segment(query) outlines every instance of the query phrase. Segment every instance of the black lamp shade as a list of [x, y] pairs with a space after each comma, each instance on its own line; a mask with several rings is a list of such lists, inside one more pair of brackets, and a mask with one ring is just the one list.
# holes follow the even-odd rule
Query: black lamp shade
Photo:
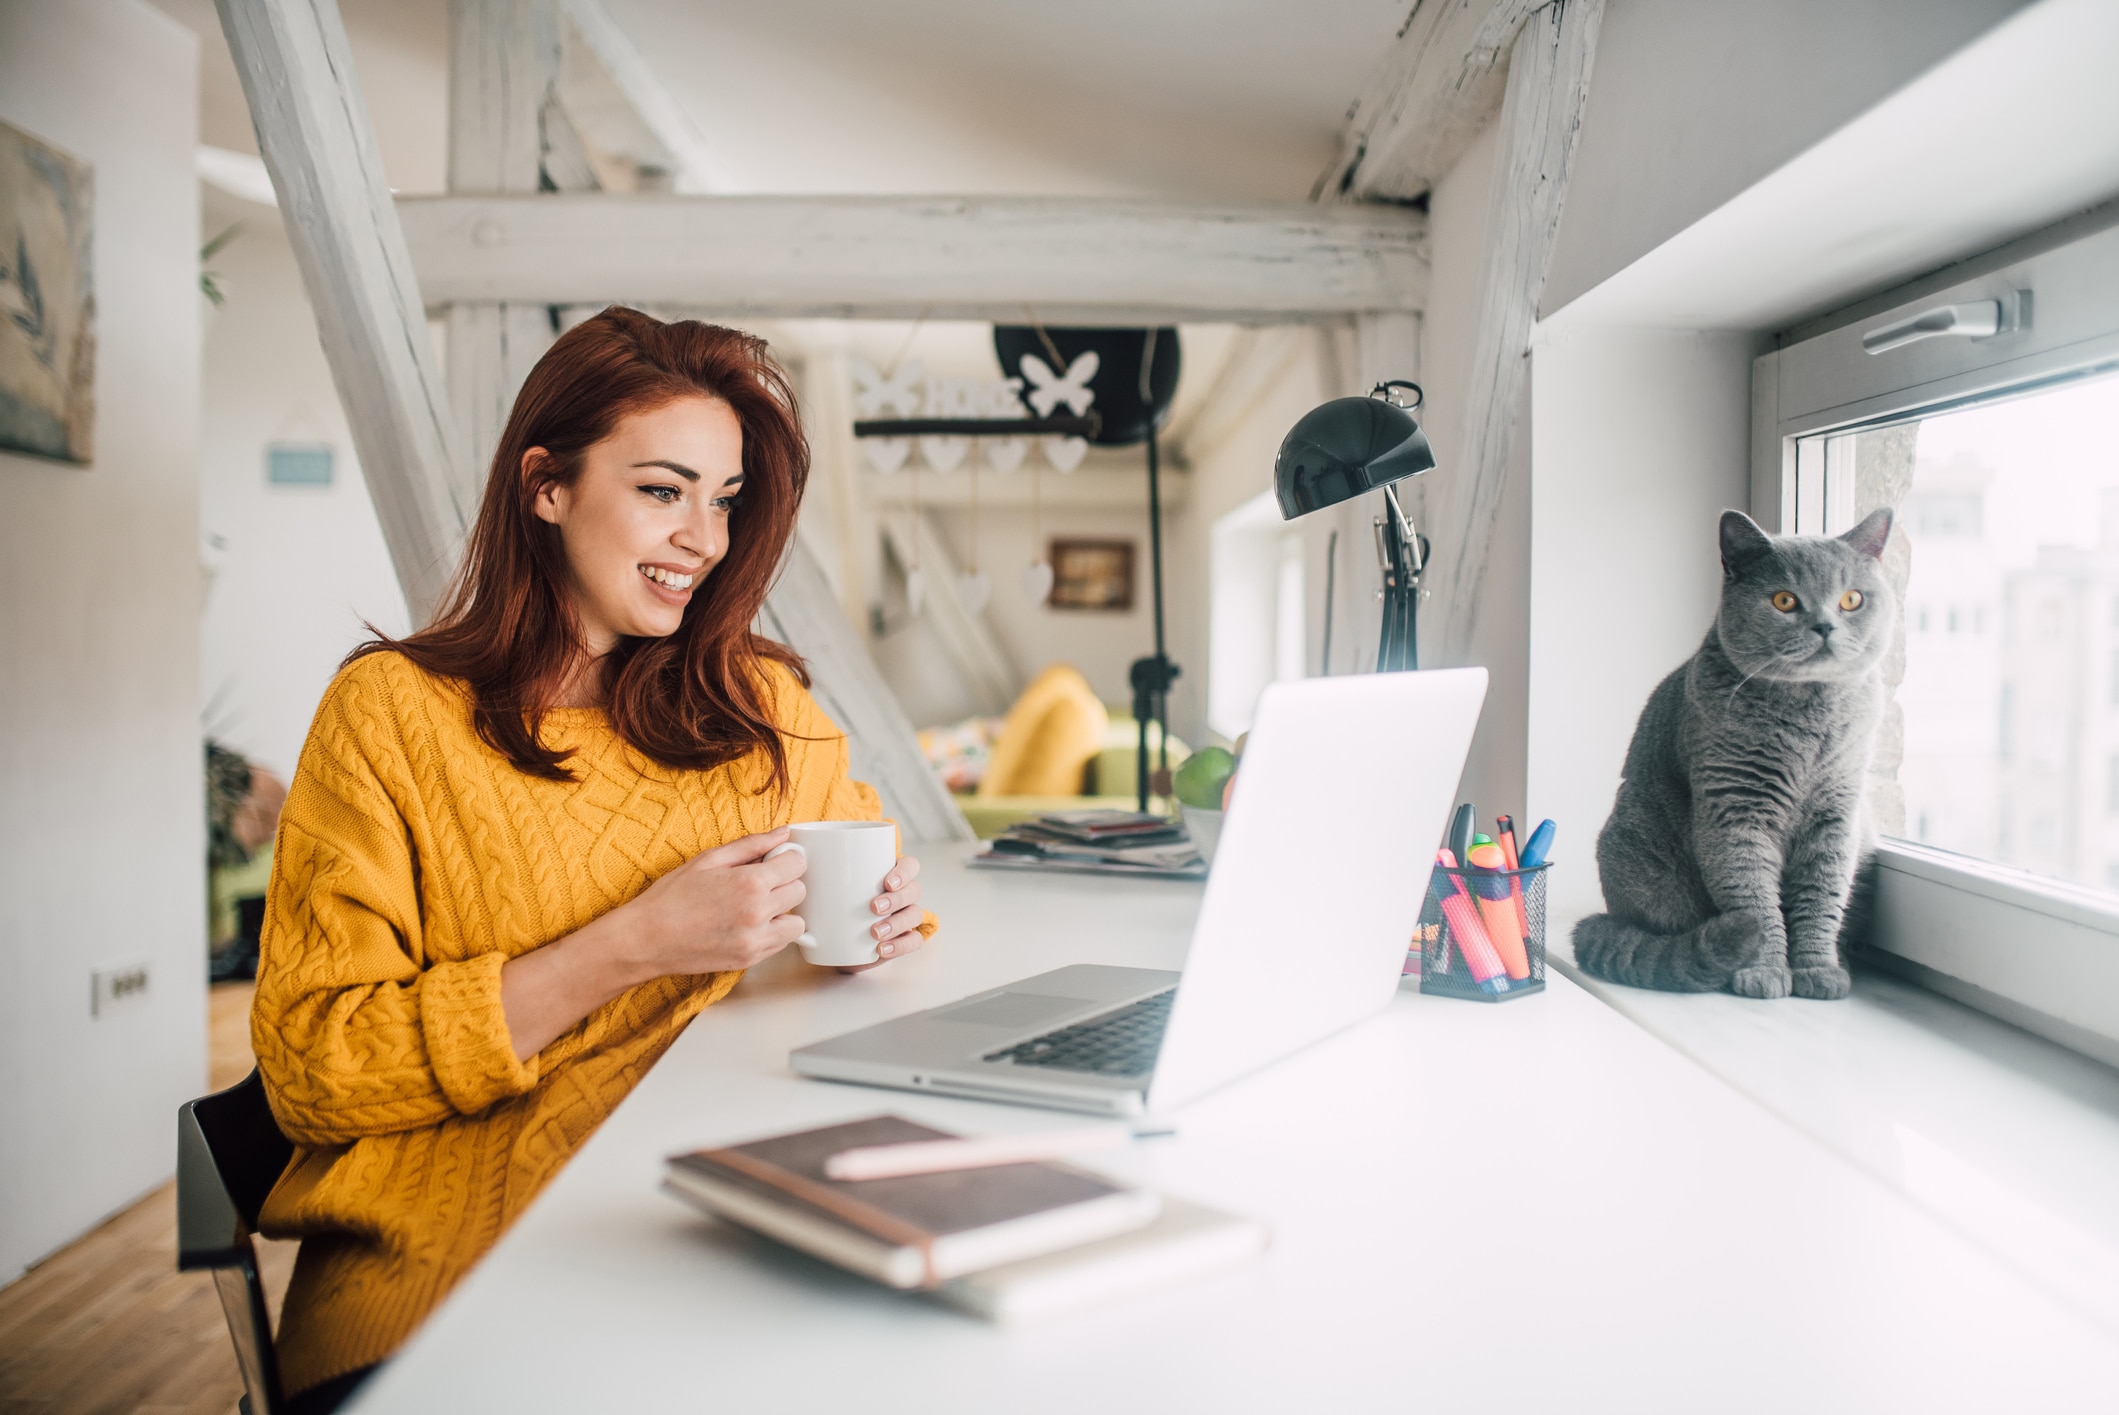
[[1429, 443], [1411, 411], [1374, 396], [1350, 396], [1326, 402], [1302, 417], [1282, 442], [1275, 464], [1275, 490], [1284, 519], [1291, 520], [1431, 469], [1437, 464]]

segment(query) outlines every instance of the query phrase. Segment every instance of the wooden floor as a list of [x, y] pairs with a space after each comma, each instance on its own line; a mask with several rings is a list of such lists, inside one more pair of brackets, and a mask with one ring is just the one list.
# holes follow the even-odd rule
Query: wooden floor
[[[176, 1272], [174, 1187], [166, 1185], [0, 1290], [0, 1415], [99, 1415], [109, 1413], [228, 1415], [243, 1389], [217, 1298], [207, 1274]], [[252, 987], [237, 982], [212, 989], [210, 1039], [211, 1084], [216, 1090], [240, 1080], [253, 1066], [247, 1027]], [[260, 1241], [260, 1264], [274, 1313], [292, 1266], [295, 1244]]]

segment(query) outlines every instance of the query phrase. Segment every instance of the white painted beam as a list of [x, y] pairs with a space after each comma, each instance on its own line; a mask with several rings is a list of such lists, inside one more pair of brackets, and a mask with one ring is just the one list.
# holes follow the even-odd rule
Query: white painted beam
[[334, 0], [215, 0], [244, 91], [371, 497], [414, 623], [424, 623], [445, 590], [475, 498], [476, 481], [466, 476], [415, 278], [353, 67], [350, 49]]
[[1395, 45], [1356, 102], [1342, 135], [1340, 156], [1318, 183], [1317, 195], [1326, 201], [1348, 198], [1414, 199], [1426, 193], [1451, 167], [1501, 107], [1508, 56], [1515, 37], [1531, 13], [1551, 0], [1425, 0], [1415, 6]]
[[851, 775], [875, 787], [887, 816], [898, 823], [907, 842], [968, 841], [974, 837], [959, 808], [918, 751], [914, 726], [869, 660], [865, 643], [839, 607], [821, 566], [797, 537], [776, 586], [758, 618], [757, 631], [800, 652], [810, 667], [813, 697], [848, 738]]
[[630, 106], [634, 115], [668, 157], [673, 188], [678, 193], [697, 194], [731, 190], [739, 184], [718, 157], [704, 135], [672, 94], [658, 81], [635, 44], [611, 16], [601, 0], [562, 0], [566, 15], [586, 47]]
[[1459, 489], [1442, 510], [1449, 520], [1433, 533], [1444, 583], [1433, 591], [1442, 616], [1441, 663], [1453, 663], [1470, 642], [1506, 482], [1519, 411], [1527, 405], [1530, 337], [1545, 286], [1591, 73], [1605, 0], [1555, 0], [1534, 14], [1514, 45], [1498, 139], [1502, 170], [1496, 174], [1488, 216], [1488, 256], [1459, 450], [1451, 477]]
[[712, 309], [733, 315], [1024, 319], [1029, 308], [1047, 322], [1177, 320], [1280, 322], [1337, 314], [1420, 308], [1428, 289], [1425, 215], [1395, 207], [1221, 206], [1057, 198], [776, 197], [593, 196], [413, 197], [398, 203], [423, 286], [430, 300], [525, 300], [556, 305], [611, 300]]
[[[545, 153], [545, 120], [559, 66], [558, 0], [449, 0], [450, 56], [448, 183], [451, 192], [471, 194], [534, 193], [540, 189]], [[553, 338], [548, 306], [533, 303], [480, 301], [452, 303], [446, 312], [448, 380], [459, 443], [480, 489], [518, 390]]]

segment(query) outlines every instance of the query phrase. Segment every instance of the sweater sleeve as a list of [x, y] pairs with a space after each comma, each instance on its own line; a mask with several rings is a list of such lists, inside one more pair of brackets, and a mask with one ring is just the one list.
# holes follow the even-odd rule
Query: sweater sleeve
[[360, 1138], [427, 1127], [531, 1089], [538, 1063], [517, 1061], [500, 1002], [500, 973], [507, 956], [497, 951], [454, 961], [432, 961], [423, 945], [415, 833], [399, 800], [412, 801], [395, 710], [384, 674], [362, 672], [368, 659], [341, 674], [321, 705], [283, 809], [263, 930], [251, 1035], [272, 1108], [288, 1138], [308, 1146], [344, 1145]]

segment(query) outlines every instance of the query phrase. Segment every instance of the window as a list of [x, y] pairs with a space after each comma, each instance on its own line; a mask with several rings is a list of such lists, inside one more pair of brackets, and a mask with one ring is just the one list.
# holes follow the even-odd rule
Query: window
[[[1905, 732], [1895, 792], [1878, 791], [1882, 830], [1952, 851], [2105, 889], [2104, 843], [2067, 824], [2095, 811], [2095, 764], [2119, 749], [2119, 732], [2089, 710], [2093, 702], [2119, 706], [2119, 643], [2094, 651], [2075, 627], [2096, 622], [2095, 606], [2119, 597], [2119, 459], [2110, 456], [2106, 429], [2119, 423], [2119, 375], [2079, 380], [2029, 396], [1973, 405], [1870, 431], [1802, 439], [1839, 449], [1823, 458], [1825, 530], [1837, 531], [1877, 505], [1894, 505], [1905, 546], [1886, 563], [1911, 610], [1902, 677], [1894, 689]], [[2033, 633], [2007, 649], [1975, 632], [1988, 614], [2014, 602], [2029, 605]], [[2000, 803], [2006, 794], [2021, 802], [2027, 826], [2018, 849], [2003, 846]], [[2009, 757], [2008, 708], [2019, 700], [2031, 705], [2021, 760]], [[1941, 638], [1920, 631], [1930, 603], [1938, 604]]]
[[[1897, 530], [1884, 567], [1900, 592], [1903, 652], [1886, 669], [1896, 704], [1869, 786], [1881, 833], [1875, 947], [1938, 988], [2119, 1065], [2119, 693], [2119, 463], [2110, 429], [2119, 425], [2119, 224], [2066, 243], [2025, 241], [2026, 256], [1964, 263], [1970, 279], [1868, 303], [1869, 312], [1760, 357], [1755, 366], [1754, 509], [1799, 534], [1837, 533], [1881, 505], [1897, 508]], [[1939, 306], [1976, 304], [1997, 310], [2002, 331], [1986, 338], [1941, 337], [1868, 353], [1863, 335]]]
[[1283, 522], [1272, 492], [1266, 492], [1221, 516], [1211, 528], [1208, 700], [1207, 723], [1212, 732], [1233, 740], [1249, 729], [1259, 696], [1270, 682], [1304, 677], [1307, 651], [1304, 561], [1301, 533]]

